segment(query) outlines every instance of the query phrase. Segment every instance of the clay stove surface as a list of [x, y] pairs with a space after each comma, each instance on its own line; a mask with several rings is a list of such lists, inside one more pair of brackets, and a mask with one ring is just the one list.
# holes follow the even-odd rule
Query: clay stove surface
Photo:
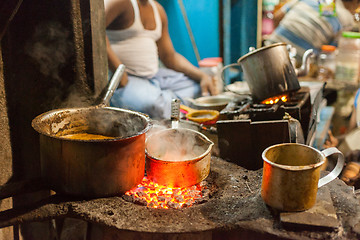
[[99, 199], [77, 204], [73, 210], [87, 220], [105, 224], [119, 229], [143, 232], [166, 233], [175, 233], [198, 232], [224, 228], [230, 228], [236, 222], [244, 220], [254, 220], [261, 216], [266, 216], [266, 208], [262, 201], [258, 201], [261, 182], [261, 171], [255, 172], [249, 171], [217, 158], [212, 158], [211, 165], [211, 172], [209, 176], [206, 180], [211, 181], [216, 185], [216, 191], [209, 201], [201, 204], [196, 204], [189, 208], [175, 209], [153, 209], [142, 206], [126, 201], [120, 197]]
[[127, 202], [121, 197], [102, 198], [84, 201], [76, 201], [69, 199], [56, 198], [45, 204], [40, 204], [31, 210], [12, 210], [0, 213], [0, 227], [27, 221], [39, 221], [45, 219], [59, 217], [73, 217], [102, 225], [115, 231], [127, 231], [144, 234], [165, 234], [210, 233], [213, 239], [237, 239], [241, 236], [250, 239], [258, 239], [262, 237], [273, 239], [358, 239], [360, 232], [360, 204], [352, 189], [346, 185], [340, 180], [336, 180], [326, 186], [329, 190], [339, 222], [339, 226], [331, 228], [322, 228], [318, 226], [306, 226], [302, 229], [285, 228], [280, 221], [280, 214], [267, 207], [261, 199], [260, 191], [262, 170], [253, 171], [247, 170], [237, 165], [218, 158], [212, 158], [211, 165], [211, 174], [207, 180], [212, 181], [218, 188], [208, 202], [181, 209], [153, 209]]

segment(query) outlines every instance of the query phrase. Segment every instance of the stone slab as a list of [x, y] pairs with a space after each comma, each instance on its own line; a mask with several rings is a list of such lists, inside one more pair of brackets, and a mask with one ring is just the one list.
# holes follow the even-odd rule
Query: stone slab
[[340, 225], [337, 217], [335, 208], [334, 208], [329, 189], [325, 186], [324, 186], [318, 190], [317, 199], [315, 205], [310, 209], [305, 211], [299, 212], [286, 212], [280, 213], [280, 221], [285, 225], [283, 226], [292, 227], [297, 226], [305, 228], [309, 227], [312, 228], [316, 227], [325, 228], [330, 228], [337, 229]]

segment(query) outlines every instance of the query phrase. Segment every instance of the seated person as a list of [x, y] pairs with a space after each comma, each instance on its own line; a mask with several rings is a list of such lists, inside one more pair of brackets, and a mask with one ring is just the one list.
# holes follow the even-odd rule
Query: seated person
[[353, 14], [358, 5], [358, 0], [336, 0], [335, 10], [337, 15], [333, 16], [321, 16], [319, 9], [319, 0], [290, 0], [278, 10], [274, 14], [274, 23], [276, 28], [272, 34], [268, 38], [267, 43], [284, 42], [289, 44], [296, 48], [297, 52], [296, 60], [301, 63], [301, 58], [306, 50], [313, 49], [316, 54], [321, 50], [321, 45], [336, 45], [339, 37], [343, 31], [350, 31], [355, 27], [355, 23]]
[[[183, 104], [187, 105], [186, 99], [198, 97], [202, 95], [212, 95], [216, 94], [215, 84], [212, 78], [201, 71], [181, 55], [174, 50], [168, 31], [168, 23], [166, 14], [162, 6], [157, 2], [153, 0], [105, 0], [105, 7], [108, 61], [110, 70], [113, 71], [122, 63], [126, 66], [126, 72], [121, 80], [120, 86], [115, 92], [111, 100], [112, 106], [134, 110], [148, 114], [151, 118], [158, 119], [170, 118], [171, 110], [171, 103], [172, 99], [177, 98], [181, 100]], [[167, 68], [159, 68], [159, 57], [161, 61]]]

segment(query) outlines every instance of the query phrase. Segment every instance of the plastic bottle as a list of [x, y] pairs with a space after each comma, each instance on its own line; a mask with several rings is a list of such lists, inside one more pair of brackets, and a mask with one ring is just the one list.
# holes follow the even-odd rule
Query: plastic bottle
[[331, 45], [324, 45], [321, 47], [321, 51], [318, 57], [318, 80], [326, 82], [331, 81], [333, 80], [335, 76], [336, 66], [336, 47]]
[[266, 36], [270, 35], [274, 30], [274, 14], [273, 16], [275, 5], [278, 4], [278, 0], [263, 0], [262, 7], [262, 36], [266, 38]]
[[266, 36], [271, 34], [274, 30], [274, 22], [273, 20], [274, 16], [272, 11], [263, 11], [262, 18], [262, 36]]
[[359, 81], [359, 76], [360, 70], [359, 66], [360, 62], [360, 32], [343, 32], [341, 37], [339, 41], [338, 52], [336, 59], [336, 71], [335, 78], [336, 82], [342, 83], [350, 85], [358, 85]]

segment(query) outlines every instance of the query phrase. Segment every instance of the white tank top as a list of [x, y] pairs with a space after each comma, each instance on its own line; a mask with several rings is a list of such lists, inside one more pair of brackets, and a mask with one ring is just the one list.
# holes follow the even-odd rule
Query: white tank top
[[129, 28], [121, 30], [105, 30], [113, 50], [117, 56], [126, 67], [127, 72], [133, 75], [144, 77], [152, 77], [157, 73], [159, 65], [158, 52], [156, 41], [161, 37], [162, 25], [158, 10], [153, 0], [148, 0], [153, 9], [156, 26], [154, 30], [149, 30], [145, 29], [141, 21], [139, 9], [137, 2], [137, 0], [131, 0], [134, 10], [134, 22]]

